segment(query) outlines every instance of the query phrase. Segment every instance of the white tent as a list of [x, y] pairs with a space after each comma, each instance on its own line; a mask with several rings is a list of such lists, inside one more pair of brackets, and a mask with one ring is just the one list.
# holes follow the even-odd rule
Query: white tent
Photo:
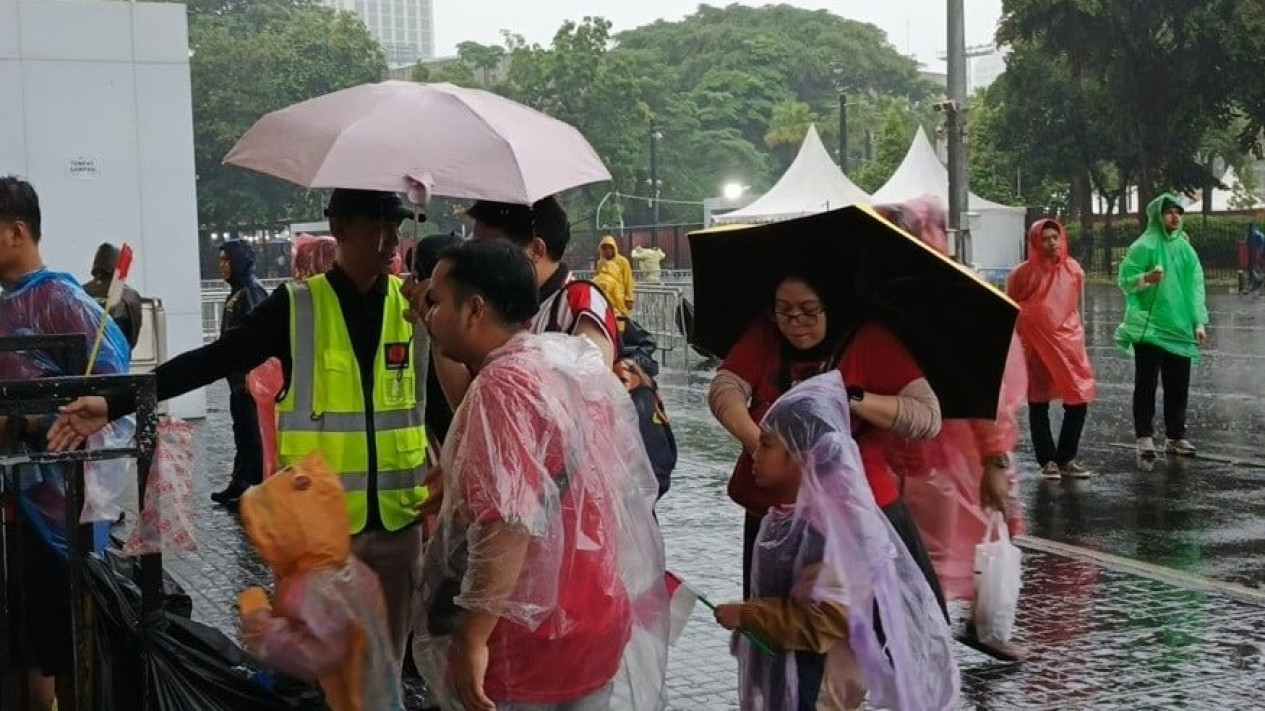
[[[1211, 207], [1210, 212], [1224, 212], [1236, 210], [1253, 210], [1265, 208], [1265, 202], [1255, 195], [1248, 195], [1241, 187], [1237, 174], [1233, 168], [1227, 168], [1220, 180], [1228, 189], [1214, 188], [1211, 192]], [[1185, 208], [1187, 212], [1193, 214], [1203, 212], [1204, 206], [1203, 200], [1201, 198]], [[1250, 205], [1231, 205], [1236, 195], [1236, 190], [1252, 200]]]
[[716, 217], [716, 224], [759, 223], [782, 221], [859, 203], [868, 203], [871, 197], [850, 181], [832, 160], [821, 140], [815, 126], [811, 126], [795, 159], [775, 185], [757, 200], [742, 208]]
[[[1010, 269], [1025, 258], [1025, 209], [992, 202], [971, 193], [967, 210], [971, 226], [972, 242], [972, 262], [982, 269]], [[904, 159], [888, 182], [871, 197], [874, 204], [896, 203], [926, 195], [935, 195], [947, 204], [949, 183], [948, 171], [940, 161], [930, 140], [920, 126]]]

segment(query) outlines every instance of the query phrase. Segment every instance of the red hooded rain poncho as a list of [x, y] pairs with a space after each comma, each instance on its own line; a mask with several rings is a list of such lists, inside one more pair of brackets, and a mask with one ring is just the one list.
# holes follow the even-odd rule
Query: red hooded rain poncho
[[[1084, 280], [1083, 268], [1068, 253], [1066, 229], [1057, 220], [1045, 219], [1033, 224], [1028, 235], [1028, 259], [1015, 268], [1007, 283], [1007, 292], [1020, 306], [1016, 329], [1022, 344], [1028, 371], [1028, 401], [1045, 403], [1058, 399], [1066, 405], [1077, 405], [1092, 402], [1096, 395], [1095, 376], [1087, 353], [1084, 329], [1079, 309]], [[1041, 245], [1043, 231], [1051, 227], [1059, 231], [1058, 255], [1054, 257], [1047, 255]]]

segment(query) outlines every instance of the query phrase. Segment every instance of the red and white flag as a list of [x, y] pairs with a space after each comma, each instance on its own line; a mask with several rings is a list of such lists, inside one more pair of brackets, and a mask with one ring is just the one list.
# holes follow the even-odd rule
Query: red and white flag
[[116, 264], [106, 300], [105, 308], [107, 312], [121, 300], [123, 291], [133, 260], [133, 251], [129, 244], [123, 243]]
[[670, 645], [674, 645], [683, 632], [686, 625], [697, 603], [703, 597], [680, 578], [671, 572], [665, 572], [665, 581], [669, 603], [669, 616], [670, 624], [668, 641]]

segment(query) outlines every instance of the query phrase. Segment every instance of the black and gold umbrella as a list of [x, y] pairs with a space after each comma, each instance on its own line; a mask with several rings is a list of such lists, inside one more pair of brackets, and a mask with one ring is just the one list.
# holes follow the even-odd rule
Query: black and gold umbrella
[[853, 206], [788, 221], [761, 225], [712, 228], [690, 234], [695, 302], [693, 346], [723, 357], [753, 320], [768, 312], [777, 284], [788, 275], [804, 276], [827, 287], [826, 307], [836, 314], [847, 314], [849, 320], [877, 319], [892, 329], [915, 357], [939, 398], [945, 418], [995, 418], [1003, 371], [1018, 309], [1014, 302], [974, 274], [878, 216], [868, 207]]

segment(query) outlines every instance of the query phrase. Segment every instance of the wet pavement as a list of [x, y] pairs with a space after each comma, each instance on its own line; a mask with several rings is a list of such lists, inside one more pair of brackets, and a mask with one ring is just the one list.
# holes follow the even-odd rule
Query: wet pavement
[[[1023, 442], [1018, 454], [1032, 541], [1026, 541], [1024, 590], [1016, 636], [1034, 655], [1022, 665], [1001, 665], [960, 646], [964, 709], [1094, 709], [1265, 708], [1258, 698], [1265, 679], [1261, 650], [1265, 620], [1265, 573], [1254, 563], [1265, 549], [1265, 469], [1203, 459], [1170, 463], [1161, 458], [1151, 472], [1140, 471], [1131, 449], [1130, 407], [1132, 366], [1110, 343], [1120, 313], [1119, 299], [1111, 288], [1090, 286], [1086, 310], [1093, 359], [1100, 378], [1100, 400], [1092, 407], [1082, 457], [1099, 475], [1087, 482], [1042, 483]], [[724, 486], [737, 448], [707, 413], [704, 393], [711, 374], [673, 356], [661, 381], [683, 454], [671, 491], [658, 506], [671, 568], [719, 603], [740, 595], [741, 513], [727, 499]], [[1265, 460], [1265, 301], [1215, 293], [1208, 298], [1213, 315], [1209, 353], [1193, 374], [1190, 435], [1206, 455]], [[208, 494], [222, 486], [233, 454], [224, 387], [210, 388], [211, 413], [197, 428], [199, 555], [169, 559], [168, 567], [194, 597], [194, 616], [235, 635], [234, 600], [243, 587], [267, 582], [268, 574], [243, 540], [235, 516], [209, 503]], [[669, 678], [671, 708], [686, 711], [736, 708], [736, 666], [728, 651], [728, 637], [700, 606], [671, 657]]]

